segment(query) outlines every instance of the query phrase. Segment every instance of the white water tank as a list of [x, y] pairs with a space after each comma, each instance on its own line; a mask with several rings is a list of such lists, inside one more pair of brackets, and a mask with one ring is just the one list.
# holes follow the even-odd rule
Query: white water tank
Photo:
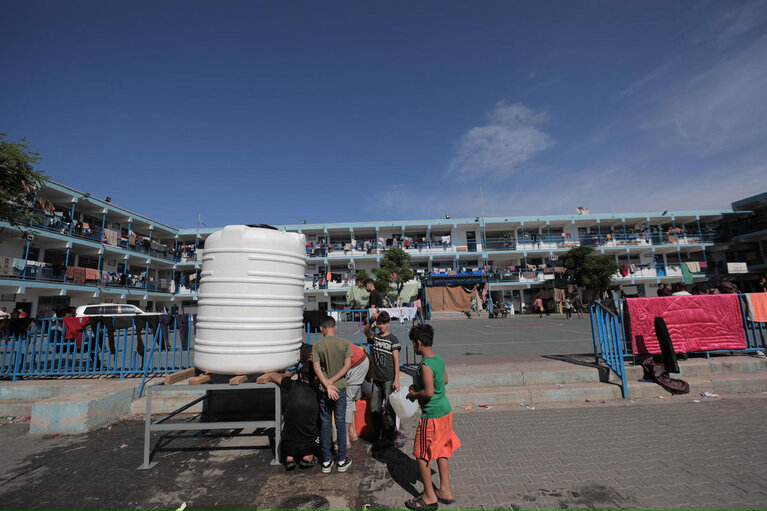
[[249, 374], [282, 370], [295, 364], [298, 360], [303, 330], [304, 285], [306, 262], [305, 235], [266, 228], [256, 228], [243, 225], [232, 225], [210, 235], [205, 242], [200, 280], [196, 337], [194, 347], [194, 362], [196, 367], [206, 372], [218, 374]]

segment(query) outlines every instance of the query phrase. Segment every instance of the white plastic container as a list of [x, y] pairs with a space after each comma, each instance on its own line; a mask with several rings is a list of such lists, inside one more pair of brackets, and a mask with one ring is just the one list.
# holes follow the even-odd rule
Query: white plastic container
[[388, 397], [389, 403], [397, 416], [397, 417], [408, 418], [413, 416], [418, 411], [419, 407], [418, 401], [411, 401], [407, 399], [408, 389], [401, 387], [399, 392], [394, 390]]
[[214, 374], [249, 374], [282, 370], [293, 365], [298, 361], [303, 329], [304, 284], [306, 263], [305, 235], [264, 228], [254, 228], [241, 225], [232, 225], [210, 235], [205, 242], [199, 292], [197, 326], [194, 348], [194, 363], [197, 368]]

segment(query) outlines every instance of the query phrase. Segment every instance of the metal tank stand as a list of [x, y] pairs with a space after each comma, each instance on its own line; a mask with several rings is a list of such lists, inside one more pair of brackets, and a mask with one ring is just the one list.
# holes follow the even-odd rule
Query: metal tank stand
[[[192, 401], [157, 420], [152, 422], [151, 406], [153, 394], [175, 392], [188, 391], [190, 387], [186, 385], [167, 385], [163, 383], [146, 387], [146, 406], [145, 429], [143, 464], [137, 468], [141, 470], [146, 470], [155, 466], [157, 462], [151, 460], [151, 432], [169, 431], [234, 430], [250, 428], [274, 428], [274, 457], [270, 465], [280, 465], [279, 449], [280, 445], [282, 420], [281, 415], [281, 401], [280, 386], [271, 383], [243, 383], [236, 385], [231, 385], [226, 383], [206, 384], [197, 385], [196, 388], [206, 391], [204, 395]], [[166, 421], [188, 409], [198, 403], [207, 399], [209, 395], [207, 391], [214, 390], [219, 391], [253, 389], [266, 389], [271, 387], [274, 391], [274, 420], [245, 420], [239, 421], [166, 423]]]

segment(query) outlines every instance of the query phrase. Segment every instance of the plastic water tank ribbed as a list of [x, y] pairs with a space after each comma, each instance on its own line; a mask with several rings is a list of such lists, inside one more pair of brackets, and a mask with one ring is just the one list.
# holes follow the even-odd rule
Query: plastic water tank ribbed
[[263, 228], [253, 228], [242, 225], [232, 225], [210, 235], [205, 242], [200, 280], [197, 326], [194, 349], [195, 366], [204, 371], [220, 374], [247, 374], [282, 370], [297, 362], [302, 339], [304, 298], [303, 294], [306, 262], [305, 235]]

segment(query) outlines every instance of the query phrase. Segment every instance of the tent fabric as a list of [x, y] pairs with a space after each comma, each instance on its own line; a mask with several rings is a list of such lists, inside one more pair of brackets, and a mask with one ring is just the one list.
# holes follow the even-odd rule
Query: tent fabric
[[419, 288], [420, 290], [420, 283], [416, 282], [406, 282], [399, 296], [401, 303], [405, 304], [417, 299]]
[[346, 303], [354, 309], [367, 309], [369, 302], [369, 292], [363, 287], [359, 287], [354, 283], [347, 292], [346, 297]]
[[661, 350], [654, 328], [655, 317], [661, 317], [665, 320], [676, 353], [746, 348], [746, 340], [738, 296], [734, 294], [700, 295], [625, 299], [629, 318], [629, 333], [635, 354], [660, 354]]
[[460, 311], [469, 312], [471, 305], [471, 299], [476, 293], [476, 287], [473, 286], [467, 290], [464, 286], [437, 286], [427, 288], [427, 295], [432, 311]]

